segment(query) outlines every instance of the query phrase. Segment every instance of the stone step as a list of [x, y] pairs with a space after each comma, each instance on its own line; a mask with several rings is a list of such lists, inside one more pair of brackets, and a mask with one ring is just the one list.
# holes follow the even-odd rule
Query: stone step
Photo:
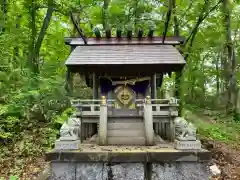
[[108, 118], [108, 122], [111, 123], [119, 123], [117, 122], [121, 123], [119, 122], [128, 123], [137, 123], [138, 122], [143, 123], [143, 119], [141, 118]]
[[108, 137], [108, 145], [145, 145], [145, 138], [143, 137], [130, 137], [132, 138], [124, 137]]
[[144, 128], [144, 124], [141, 122], [132, 122], [126, 121], [128, 122], [108, 122], [108, 130], [121, 129], [134, 129], [143, 130]]
[[132, 138], [133, 137], [144, 137], [145, 135], [144, 131], [142, 130], [144, 129], [137, 130], [136, 128], [135, 130], [131, 129], [122, 129], [116, 130], [116, 129], [114, 130], [109, 130], [107, 131], [108, 135], [108, 137], [128, 137]]

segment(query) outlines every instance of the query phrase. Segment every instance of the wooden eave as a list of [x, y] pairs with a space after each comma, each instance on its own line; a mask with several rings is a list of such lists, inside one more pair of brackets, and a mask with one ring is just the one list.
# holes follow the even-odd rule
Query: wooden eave
[[140, 37], [142, 38], [136, 37], [130, 37], [132, 38], [125, 37], [117, 38], [119, 37], [114, 37], [106, 38], [108, 37], [95, 38], [97, 37], [87, 38], [86, 41], [87, 42], [86, 45], [82, 38], [70, 37], [66, 37], [64, 38], [65, 44], [72, 46], [91, 46], [98, 45], [96, 46], [103, 45], [147, 45], [151, 45], [149, 44], [156, 45], [177, 45], [182, 44], [185, 42], [185, 38], [180, 36], [167, 36], [164, 38], [163, 36], [159, 36], [159, 37], [154, 36], [152, 37]]

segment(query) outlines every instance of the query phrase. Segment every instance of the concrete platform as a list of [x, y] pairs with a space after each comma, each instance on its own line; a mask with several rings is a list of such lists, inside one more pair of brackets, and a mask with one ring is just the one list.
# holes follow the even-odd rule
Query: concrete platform
[[203, 149], [199, 150], [178, 150], [174, 149], [174, 144], [167, 143], [165, 144], [161, 143], [160, 145], [145, 147], [147, 146], [100, 146], [93, 144], [81, 144], [80, 150], [62, 151], [56, 150], [46, 154], [46, 160], [51, 162], [50, 163], [51, 174], [50, 172], [49, 180], [60, 180], [58, 179], [75, 180], [79, 179], [86, 180], [164, 180], [209, 180], [209, 170], [208, 163], [211, 159], [211, 153], [208, 151]]
[[199, 150], [178, 150], [174, 149], [174, 144], [158, 144], [160, 145], [145, 147], [147, 146], [101, 146], [90, 144], [81, 144], [80, 148], [79, 150], [75, 150], [61, 151], [57, 150], [50, 152], [46, 154], [46, 160], [49, 161], [74, 162], [88, 162], [92, 163], [96, 162], [115, 163], [151, 163], [172, 162], [207, 162], [211, 160], [211, 153], [208, 151], [203, 149]]

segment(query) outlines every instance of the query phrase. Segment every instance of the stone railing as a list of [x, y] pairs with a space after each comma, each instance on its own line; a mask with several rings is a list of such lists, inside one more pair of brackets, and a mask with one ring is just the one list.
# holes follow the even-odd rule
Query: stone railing
[[[178, 103], [179, 100], [175, 99], [171, 98], [173, 99], [149, 99], [152, 109], [152, 115], [155, 116], [163, 116], [167, 117], [171, 116], [176, 117], [178, 116], [178, 112], [177, 107], [179, 106]], [[78, 114], [84, 117], [85, 116], [100, 116], [100, 112], [101, 100], [85, 99], [87, 100], [72, 100], [71, 102], [72, 106], [77, 108], [79, 110]], [[139, 115], [143, 115], [144, 110], [144, 106], [146, 99], [136, 99], [135, 101], [138, 112]], [[106, 99], [106, 103], [108, 110], [108, 114], [112, 114], [111, 113], [114, 108], [114, 106], [115, 100], [110, 99]]]
[[[177, 108], [179, 105], [179, 100], [172, 98], [168, 99], [149, 99], [152, 109], [152, 115], [155, 116], [167, 116], [167, 117], [171, 116], [176, 117], [178, 116], [178, 112]], [[143, 112], [144, 102], [147, 100], [145, 99], [137, 99], [136, 102], [136, 104], [139, 114], [142, 114]]]
[[[164, 132], [169, 140], [173, 141], [175, 131], [174, 130], [174, 126], [173, 119], [178, 116], [177, 106], [178, 106], [177, 100], [173, 98], [169, 99], [152, 99], [148, 96], [144, 99], [136, 99], [137, 114], [144, 117], [144, 121], [146, 138], [146, 145], [154, 145], [154, 132], [160, 135], [161, 133], [159, 129], [160, 125], [165, 126]], [[107, 122], [108, 116], [114, 115], [114, 104], [115, 100], [107, 99], [103, 95], [100, 100], [73, 100], [71, 105], [79, 109], [77, 113], [81, 120], [82, 126], [83, 128], [85, 123], [98, 123], [98, 128], [99, 144], [103, 145], [107, 144]]]

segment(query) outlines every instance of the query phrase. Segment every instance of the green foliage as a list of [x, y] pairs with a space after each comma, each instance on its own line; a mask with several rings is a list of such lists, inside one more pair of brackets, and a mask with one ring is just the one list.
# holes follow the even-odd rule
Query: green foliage
[[55, 117], [54, 123], [58, 125], [58, 124], [61, 125], [65, 122], [68, 118], [75, 110], [73, 108], [69, 108], [65, 110], [62, 114]]
[[221, 117], [221, 120], [220, 120], [216, 122], [211, 119], [216, 119], [214, 115], [213, 117], [214, 112], [213, 114], [204, 115], [200, 109], [201, 113], [197, 113], [196, 108], [195, 108], [190, 111], [189, 110], [185, 110], [184, 114], [187, 119], [192, 122], [196, 125], [198, 130], [198, 134], [202, 137], [207, 138], [213, 140], [224, 142], [229, 144], [234, 143], [238, 143], [238, 139], [240, 138], [240, 124], [234, 122], [234, 121], [227, 119], [227, 117]]

